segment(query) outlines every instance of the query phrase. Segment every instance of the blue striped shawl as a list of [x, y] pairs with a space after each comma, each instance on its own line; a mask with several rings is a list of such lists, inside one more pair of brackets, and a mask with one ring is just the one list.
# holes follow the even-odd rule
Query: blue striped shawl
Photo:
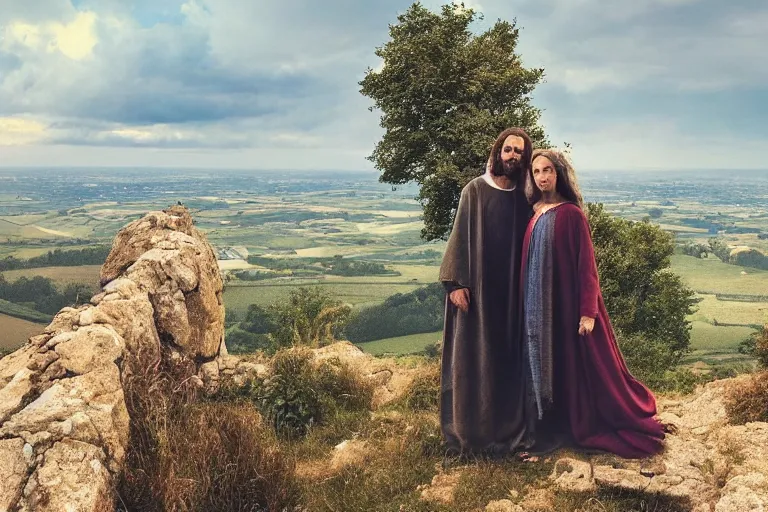
[[538, 414], [540, 420], [545, 410], [551, 405], [553, 397], [552, 338], [553, 313], [552, 308], [553, 280], [553, 240], [556, 215], [554, 209], [541, 214], [532, 230], [527, 258], [527, 270], [524, 279], [524, 295], [523, 299], [524, 315], [524, 352], [527, 356], [530, 367], [529, 377]]

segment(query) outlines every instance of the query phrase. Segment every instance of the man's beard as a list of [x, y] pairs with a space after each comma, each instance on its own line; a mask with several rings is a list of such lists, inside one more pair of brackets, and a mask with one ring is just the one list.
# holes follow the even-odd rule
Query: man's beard
[[[502, 159], [500, 159], [501, 166], [495, 166], [492, 170], [494, 175], [499, 176], [505, 176], [515, 182], [524, 170], [521, 160], [511, 159], [506, 161]], [[498, 169], [501, 172], [494, 172]]]

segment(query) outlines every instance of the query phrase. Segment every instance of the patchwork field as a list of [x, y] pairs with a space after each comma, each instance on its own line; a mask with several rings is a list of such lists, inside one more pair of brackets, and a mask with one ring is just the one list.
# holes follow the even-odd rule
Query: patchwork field
[[99, 281], [100, 265], [84, 265], [80, 266], [67, 266], [47, 267], [28, 269], [13, 270], [2, 272], [7, 281], [14, 281], [21, 277], [25, 277], [30, 278], [36, 276], [40, 276], [48, 278], [54, 281], [57, 285], [64, 286], [71, 283], [85, 283], [97, 290]]
[[[243, 315], [250, 304], [266, 305], [284, 299], [294, 286], [317, 285], [357, 309], [376, 304], [397, 293], [407, 293], [421, 286], [435, 282], [445, 241], [425, 242], [420, 239], [421, 211], [414, 186], [396, 187], [377, 183], [375, 174], [316, 173], [311, 176], [286, 177], [283, 173], [253, 172], [198, 173], [184, 170], [103, 172], [75, 170], [28, 174], [24, 179], [3, 180], [14, 189], [0, 193], [0, 257], [30, 258], [54, 249], [77, 248], [109, 243], [122, 226], [150, 211], [163, 208], [180, 201], [192, 210], [196, 224], [221, 253], [220, 269], [230, 274], [223, 296], [228, 312], [236, 317]], [[676, 235], [678, 241], [704, 242], [724, 227], [741, 229], [722, 235], [729, 245], [743, 245], [768, 251], [768, 241], [753, 231], [768, 232], [768, 207], [755, 192], [759, 178], [748, 186], [714, 187], [721, 175], [671, 183], [665, 175], [598, 173], [580, 179], [586, 200], [604, 203], [608, 211], [632, 220], [648, 219]], [[749, 326], [768, 322], [768, 272], [727, 265], [712, 257], [704, 260], [675, 254], [671, 266], [700, 297], [692, 329], [693, 360], [717, 361], [729, 357], [738, 359], [737, 345], [753, 331]], [[241, 281], [232, 277], [237, 270], [258, 268], [240, 258], [225, 254], [228, 250], [280, 259], [345, 257], [381, 263], [399, 275], [352, 277], [320, 275], [315, 278], [283, 278], [260, 281]], [[36, 275], [48, 277], [60, 285], [79, 282], [97, 285], [99, 265], [76, 267], [54, 267], [3, 272], [8, 281]], [[437, 332], [369, 342], [360, 345], [372, 353], [410, 353], [418, 351], [441, 335]], [[0, 315], [0, 332], [11, 333], [7, 315]]]

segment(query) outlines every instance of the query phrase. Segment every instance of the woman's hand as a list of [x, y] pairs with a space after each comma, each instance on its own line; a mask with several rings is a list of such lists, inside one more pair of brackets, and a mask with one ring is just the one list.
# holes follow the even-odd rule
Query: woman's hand
[[580, 318], [578, 333], [583, 336], [591, 333], [594, 327], [595, 319], [584, 316]]
[[462, 311], [465, 313], [468, 312], [470, 296], [469, 298], [469, 288], [460, 288], [450, 293], [449, 297], [452, 303]]

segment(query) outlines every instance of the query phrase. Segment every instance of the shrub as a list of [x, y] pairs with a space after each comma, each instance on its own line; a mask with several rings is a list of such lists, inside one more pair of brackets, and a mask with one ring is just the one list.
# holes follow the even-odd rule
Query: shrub
[[[263, 415], [280, 436], [290, 438], [295, 438], [305, 436], [312, 426], [325, 423], [337, 414], [370, 409], [373, 396], [373, 386], [363, 380], [351, 367], [337, 359], [326, 360], [317, 365], [313, 360], [313, 354], [309, 349], [285, 349], [277, 353], [272, 360], [272, 371], [269, 377], [262, 381], [252, 381], [235, 394], [255, 401]], [[231, 399], [233, 395], [232, 391], [227, 391]]]
[[729, 392], [726, 399], [726, 411], [731, 423], [736, 424], [743, 424], [749, 422], [761, 421], [764, 422], [768, 421], [768, 370], [752, 375], [746, 383], [733, 387]]
[[768, 369], [768, 324], [763, 326], [762, 330], [753, 336], [754, 342], [754, 350], [753, 355], [761, 366]]
[[260, 426], [261, 418], [254, 406], [249, 404], [197, 403], [197, 390], [191, 378], [196, 367], [189, 361], [174, 362], [156, 359], [145, 353], [126, 361], [123, 381], [127, 406], [131, 417], [129, 446], [124, 471], [119, 478], [116, 505], [117, 510], [161, 511], [168, 510], [202, 510], [241, 511], [282, 510], [296, 505], [297, 486], [293, 473], [293, 467], [276, 447], [276, 441], [271, 433]]

